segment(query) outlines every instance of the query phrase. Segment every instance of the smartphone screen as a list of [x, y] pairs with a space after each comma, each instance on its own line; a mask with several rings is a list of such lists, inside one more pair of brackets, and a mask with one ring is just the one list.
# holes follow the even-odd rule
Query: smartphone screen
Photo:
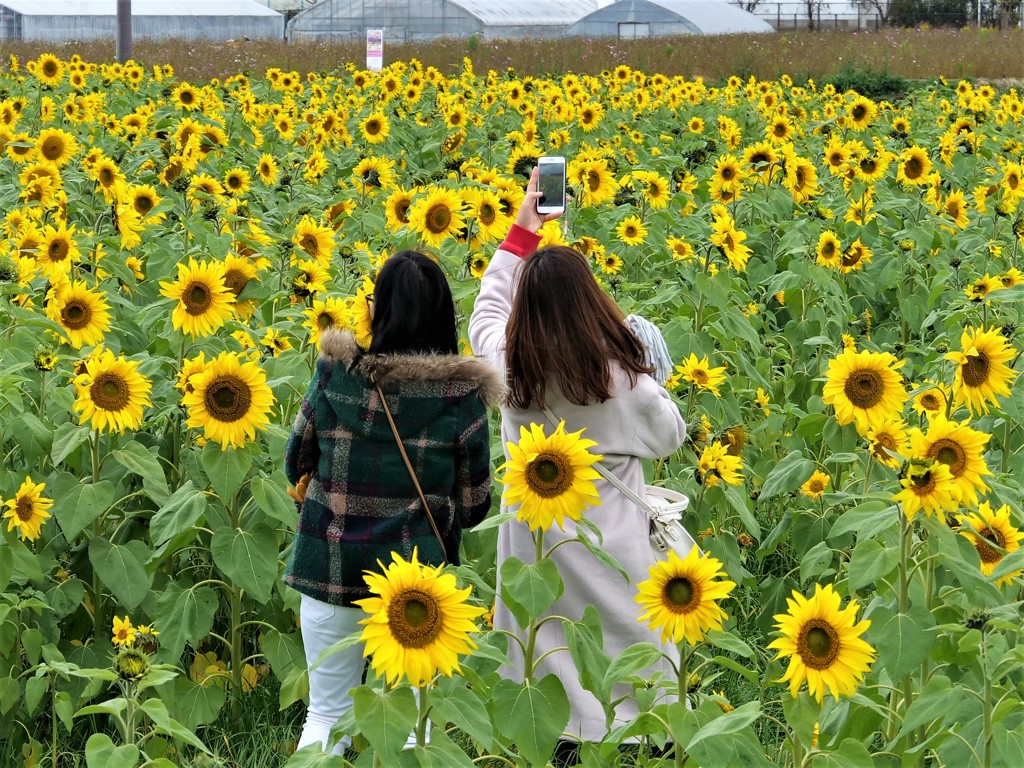
[[542, 193], [538, 201], [538, 210], [552, 212], [563, 209], [565, 205], [565, 164], [563, 158], [541, 158], [538, 162], [539, 174], [538, 190]]

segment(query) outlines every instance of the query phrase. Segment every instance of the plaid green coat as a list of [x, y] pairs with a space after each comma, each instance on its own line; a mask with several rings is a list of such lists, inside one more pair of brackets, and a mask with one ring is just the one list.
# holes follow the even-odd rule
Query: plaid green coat
[[[390, 564], [392, 550], [409, 560], [415, 547], [423, 564], [456, 563], [462, 530], [482, 522], [490, 507], [490, 438], [486, 409], [497, 402], [503, 388], [498, 371], [481, 359], [455, 355], [363, 355], [348, 331], [328, 330], [321, 339], [321, 355], [286, 447], [285, 468], [289, 482], [295, 484], [303, 474], [311, 474], [284, 580], [299, 592], [325, 602], [346, 606], [370, 595], [363, 578], [366, 569], [380, 570], [377, 561]], [[447, 550], [447, 559], [432, 530], [389, 425], [373, 382], [380, 384]]]

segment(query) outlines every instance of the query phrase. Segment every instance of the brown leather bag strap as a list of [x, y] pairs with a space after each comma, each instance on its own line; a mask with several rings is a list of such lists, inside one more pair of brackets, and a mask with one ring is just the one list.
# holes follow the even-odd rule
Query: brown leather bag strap
[[384, 411], [407, 469], [423, 505], [428, 520], [446, 558], [447, 554], [444, 542], [432, 514], [414, 469], [406, 451], [395, 422], [388, 406], [383, 392], [379, 384], [375, 384]]

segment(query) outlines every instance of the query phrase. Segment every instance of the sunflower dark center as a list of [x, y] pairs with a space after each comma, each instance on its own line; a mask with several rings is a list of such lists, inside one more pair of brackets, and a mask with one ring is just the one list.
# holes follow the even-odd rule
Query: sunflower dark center
[[927, 495], [935, 489], [936, 485], [935, 477], [930, 469], [918, 474], [911, 475], [911, 481], [913, 486], [913, 490], [920, 496]]
[[311, 256], [316, 257], [319, 251], [319, 243], [316, 237], [311, 234], [305, 234], [300, 241], [300, 246]]
[[480, 207], [478, 215], [478, 218], [481, 224], [486, 225], [491, 225], [497, 220], [497, 212], [491, 204], [487, 203], [483, 203]]
[[905, 168], [905, 173], [908, 178], [915, 179], [921, 176], [923, 165], [920, 159], [916, 157], [912, 157], [906, 161], [904, 168]]
[[588, 188], [592, 192], [596, 192], [601, 186], [601, 179], [600, 174], [595, 171], [591, 171], [587, 173], [586, 179]]
[[878, 372], [871, 370], [856, 370], [849, 376], [844, 386], [844, 394], [856, 408], [869, 409], [881, 401], [884, 390], [884, 384]]
[[90, 396], [95, 405], [102, 410], [113, 411], [121, 411], [129, 402], [130, 391], [127, 382], [119, 375], [109, 372], [104, 372], [96, 377], [90, 387]]
[[731, 181], [735, 176], [733, 169], [728, 167], [726, 167], [721, 170], [721, 178], [725, 181]]
[[841, 260], [842, 266], [851, 267], [857, 264], [862, 259], [863, 253], [860, 248], [851, 248], [843, 253]]
[[102, 186], [110, 186], [114, 180], [114, 173], [109, 167], [103, 167], [99, 173], [99, 179]]
[[563, 455], [550, 452], [540, 454], [528, 464], [526, 472], [527, 484], [533, 492], [544, 498], [553, 498], [561, 495], [571, 486], [573, 478], [571, 466]]
[[318, 315], [316, 321], [317, 325], [320, 330], [325, 330], [335, 325], [333, 316], [327, 312], [323, 312]]
[[852, 114], [854, 121], [861, 121], [866, 117], [867, 113], [867, 109], [862, 105], [859, 104], [853, 107]]
[[948, 438], [939, 438], [932, 446], [926, 457], [937, 460], [948, 466], [952, 475], [957, 478], [962, 474], [966, 466], [967, 457], [963, 448], [960, 444]]
[[942, 404], [937, 396], [933, 393], [926, 393], [920, 397], [920, 404], [925, 410], [932, 411], [938, 411]]
[[56, 76], [58, 73], [58, 69], [57, 64], [51, 61], [45, 61], [42, 66], [43, 74], [47, 77], [51, 78]]
[[773, 130], [773, 135], [778, 138], [784, 138], [788, 133], [788, 126], [784, 123], [775, 123]]
[[441, 234], [447, 232], [450, 227], [452, 220], [452, 214], [448, 206], [442, 203], [431, 206], [425, 217], [426, 228], [433, 234]]
[[978, 387], [983, 385], [989, 380], [990, 366], [990, 362], [988, 357], [984, 352], [976, 356], [972, 355], [968, 355], [966, 360], [961, 367], [961, 373], [964, 385], [974, 387]]
[[875, 172], [877, 164], [875, 158], [868, 157], [860, 161], [860, 167], [863, 173], [868, 174], [872, 174]]
[[405, 648], [424, 648], [435, 640], [443, 628], [442, 614], [437, 600], [431, 595], [421, 590], [408, 589], [395, 596], [388, 608], [389, 628], [394, 639]]
[[47, 160], [54, 161], [61, 157], [64, 152], [64, 142], [58, 137], [50, 137], [44, 140], [41, 150], [41, 153]]
[[377, 136], [381, 131], [381, 123], [375, 119], [370, 119], [366, 124], [365, 129], [367, 134], [371, 136]]
[[242, 293], [249, 280], [241, 271], [232, 269], [225, 272], [224, 280], [226, 288], [233, 293], [237, 297]]
[[182, 295], [184, 300], [186, 310], [188, 314], [195, 316], [204, 314], [209, 309], [213, 302], [212, 294], [209, 288], [205, 283], [200, 282], [196, 282], [188, 286]]
[[979, 531], [974, 543], [976, 548], [983, 563], [995, 563], [1000, 561], [1004, 554], [990, 544], [994, 544], [1001, 549], [1005, 549], [1006, 542], [1004, 536], [999, 532], [987, 527]]
[[689, 579], [684, 577], [677, 577], [669, 580], [664, 586], [663, 595], [665, 607], [673, 613], [688, 613], [695, 609], [699, 603], [701, 594], [700, 586]]
[[15, 513], [19, 520], [23, 522], [29, 522], [33, 518], [35, 509], [32, 499], [27, 497], [19, 497], [16, 502]]
[[56, 238], [49, 243], [47, 253], [49, 260], [55, 262], [64, 260], [69, 255], [70, 249], [68, 242], [60, 238]]
[[836, 246], [834, 241], [829, 240], [824, 243], [822, 250], [822, 256], [827, 259], [831, 259], [835, 256]]
[[229, 375], [223, 375], [212, 381], [206, 389], [204, 401], [207, 410], [214, 419], [221, 422], [233, 422], [242, 418], [248, 413], [252, 400], [252, 393], [248, 385], [237, 377]]
[[87, 326], [90, 322], [92, 313], [90, 307], [85, 303], [78, 300], [67, 302], [61, 311], [62, 324], [70, 330], [77, 330]]
[[819, 671], [829, 668], [839, 656], [840, 642], [838, 634], [833, 626], [824, 620], [815, 618], [805, 624], [797, 643], [797, 650], [802, 660], [806, 666]]

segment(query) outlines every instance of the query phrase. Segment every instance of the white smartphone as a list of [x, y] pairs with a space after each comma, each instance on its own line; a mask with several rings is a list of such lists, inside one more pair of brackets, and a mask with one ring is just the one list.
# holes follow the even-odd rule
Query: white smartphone
[[537, 200], [537, 212], [540, 214], [563, 213], [566, 205], [566, 161], [564, 157], [558, 156], [543, 156], [538, 159], [539, 178], [538, 189], [541, 193], [541, 197]]

